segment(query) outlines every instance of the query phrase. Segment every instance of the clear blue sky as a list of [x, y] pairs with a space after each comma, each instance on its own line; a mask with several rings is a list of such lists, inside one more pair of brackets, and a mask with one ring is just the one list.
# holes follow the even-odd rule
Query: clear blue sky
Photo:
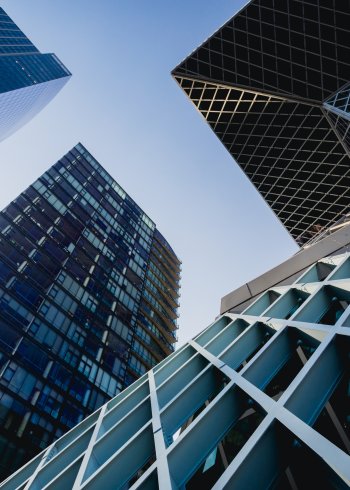
[[1, 5], [38, 48], [43, 52], [55, 52], [73, 74], [72, 79], [49, 105], [32, 122], [0, 144], [0, 158], [2, 169], [0, 204], [2, 208], [80, 140], [156, 223], [183, 262], [180, 318], [179, 345], [209, 324], [219, 312], [220, 300], [223, 295], [281, 262], [297, 250], [293, 241], [193, 106], [170, 76], [170, 71], [246, 3], [240, 0], [102, 0], [98, 2], [90, 0], [3, 0]]

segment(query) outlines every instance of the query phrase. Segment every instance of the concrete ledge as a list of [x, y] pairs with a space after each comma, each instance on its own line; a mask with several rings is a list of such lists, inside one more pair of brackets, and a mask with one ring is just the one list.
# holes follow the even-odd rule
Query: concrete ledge
[[317, 261], [325, 257], [344, 251], [348, 251], [347, 248], [350, 244], [350, 223], [339, 230], [324, 238], [318, 242], [308, 247], [302, 249], [293, 256], [269, 271], [224, 296], [221, 300], [220, 315], [235, 308], [239, 311], [241, 305], [251, 301], [264, 291], [274, 286], [285, 284], [289, 284], [295, 280], [297, 275], [299, 275], [307, 268]]

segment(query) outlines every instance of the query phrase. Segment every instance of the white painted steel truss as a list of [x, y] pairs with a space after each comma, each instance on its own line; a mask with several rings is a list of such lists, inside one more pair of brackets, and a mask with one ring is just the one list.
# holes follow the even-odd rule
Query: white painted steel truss
[[312, 266], [292, 285], [275, 287], [264, 293], [241, 314], [226, 314], [53, 444], [0, 485], [1, 490], [88, 489], [176, 489], [211, 488], [218, 489], [312, 488], [348, 488], [350, 480], [349, 404], [350, 300], [350, 254], [344, 254], [322, 260]]

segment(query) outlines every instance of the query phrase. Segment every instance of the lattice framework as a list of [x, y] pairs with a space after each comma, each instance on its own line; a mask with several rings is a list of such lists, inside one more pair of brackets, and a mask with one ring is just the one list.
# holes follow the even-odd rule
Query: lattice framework
[[301, 478], [303, 485], [322, 482], [324, 488], [347, 488], [350, 483], [350, 430], [346, 408], [346, 387], [350, 380], [349, 364], [350, 340], [350, 254], [345, 254], [322, 260], [311, 267], [293, 284], [274, 288], [264, 293], [241, 314], [226, 314], [165, 360], [57, 441], [2, 484], [0, 489], [64, 489], [137, 488], [190, 489], [200, 482], [202, 488], [226, 489], [265, 488], [299, 488]]
[[350, 21], [350, 5], [340, 2], [314, 2], [294, 0], [253, 0], [173, 70], [173, 76], [204, 117], [219, 138], [294, 238], [302, 245], [321, 230], [333, 224], [348, 210], [350, 153], [348, 101], [348, 85], [350, 78], [350, 47], [348, 42]]

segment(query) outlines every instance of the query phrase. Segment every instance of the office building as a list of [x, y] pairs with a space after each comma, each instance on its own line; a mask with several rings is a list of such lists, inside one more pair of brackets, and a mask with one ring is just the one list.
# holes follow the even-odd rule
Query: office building
[[350, 406], [349, 402], [350, 308], [350, 228], [348, 212], [348, 85], [349, 79], [348, 6], [340, 2], [311, 2], [291, 0], [254, 0], [173, 71], [175, 77], [299, 244], [309, 244], [287, 261], [225, 296], [221, 303], [221, 315], [212, 324], [40, 454], [0, 486], [1, 490], [65, 488], [96, 490], [103, 488], [180, 490], [215, 489], [255, 490], [346, 489], [350, 488]]
[[350, 84], [350, 6], [348, 2], [311, 2], [304, 0], [253, 0], [173, 70], [173, 76], [242, 169], [295, 240], [302, 245], [336, 223], [348, 210], [350, 193]]
[[0, 475], [4, 478], [126, 387], [173, 351], [176, 338], [180, 262], [153, 222], [82, 145], [78, 144], [21, 194], [0, 213]]
[[0, 141], [9, 136], [29, 121], [46, 106], [68, 81], [71, 74], [58, 58], [53, 54], [42, 54], [25, 35], [0, 6]]
[[291, 490], [312, 488], [342, 490], [350, 487], [350, 406], [349, 402], [350, 306], [350, 254], [346, 251], [350, 244], [349, 225], [299, 253], [280, 266], [257, 279], [254, 286], [265, 283], [268, 287], [253, 299], [239, 291], [231, 295], [231, 308], [195, 338], [171, 355], [49, 447], [0, 486], [1, 490], [67, 489], [98, 490], [102, 488], [172, 490], [176, 489], [255, 490], [270, 489]]

